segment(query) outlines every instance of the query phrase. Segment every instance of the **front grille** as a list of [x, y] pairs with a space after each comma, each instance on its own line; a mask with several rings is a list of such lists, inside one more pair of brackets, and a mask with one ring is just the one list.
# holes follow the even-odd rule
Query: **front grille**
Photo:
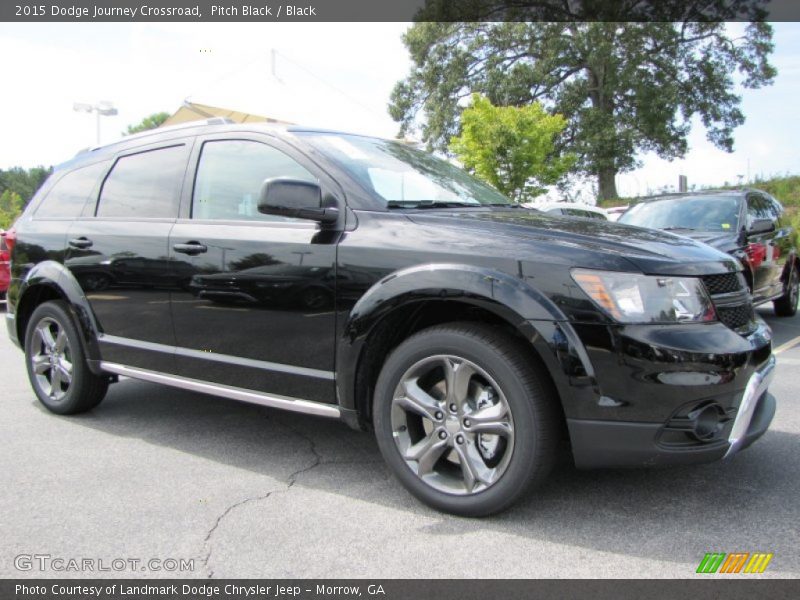
[[701, 277], [708, 292], [711, 296], [740, 291], [743, 287], [743, 283], [740, 274], [736, 273], [725, 273], [727, 274], [709, 275]]
[[751, 300], [746, 290], [744, 278], [740, 273], [725, 273], [727, 274], [706, 275], [701, 278], [714, 304], [718, 319], [728, 327], [742, 334], [746, 334], [753, 330], [755, 322], [755, 315]]
[[748, 303], [732, 307], [719, 307], [715, 309], [718, 317], [721, 322], [732, 329], [737, 330], [750, 324], [754, 321], [754, 312], [752, 304]]

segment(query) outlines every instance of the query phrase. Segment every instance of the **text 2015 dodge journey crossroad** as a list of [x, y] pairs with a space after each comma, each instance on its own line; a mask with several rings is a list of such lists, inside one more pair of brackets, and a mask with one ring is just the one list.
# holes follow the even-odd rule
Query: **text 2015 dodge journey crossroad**
[[314, 130], [216, 122], [151, 131], [80, 155], [54, 172], [6, 238], [13, 256], [7, 323], [11, 337], [22, 347], [33, 390], [47, 409], [64, 415], [92, 409], [120, 375], [288, 410], [341, 419], [354, 427], [374, 429], [383, 456], [401, 483], [426, 504], [461, 515], [485, 515], [505, 508], [546, 477], [565, 437], [579, 468], [699, 463], [731, 456], [765, 433], [776, 404], [767, 388], [774, 372], [770, 330], [753, 310], [738, 261], [703, 244], [667, 233], [591, 220], [570, 220], [522, 208], [452, 165], [399, 142]]

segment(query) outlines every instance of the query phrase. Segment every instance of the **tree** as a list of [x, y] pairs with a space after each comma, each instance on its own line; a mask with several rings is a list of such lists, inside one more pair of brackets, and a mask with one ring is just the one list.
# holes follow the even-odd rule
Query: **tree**
[[542, 187], [557, 183], [574, 163], [574, 155], [555, 156], [554, 141], [566, 126], [566, 121], [562, 115], [549, 115], [538, 102], [522, 107], [495, 107], [488, 98], [475, 94], [470, 105], [461, 113], [461, 134], [452, 138], [449, 148], [468, 170], [517, 202], [528, 202], [546, 190]]
[[23, 210], [24, 206], [23, 200], [19, 194], [6, 188], [0, 195], [0, 229], [5, 230], [9, 228]]
[[[651, 151], [668, 160], [685, 156], [692, 118], [699, 117], [710, 141], [723, 150], [733, 151], [733, 130], [744, 121], [739, 96], [734, 93], [737, 71], [742, 87], [757, 88], [772, 83], [776, 73], [768, 58], [773, 49], [771, 25], [762, 21], [743, 24], [744, 34], [734, 37], [725, 23], [704, 21], [709, 15], [677, 10], [689, 6], [708, 5], [713, 15], [725, 18], [759, 18], [764, 0], [662, 0], [655, 4], [639, 1], [566, 3], [553, 0], [518, 0], [517, 5], [548, 6], [561, 22], [441, 22], [452, 18], [446, 2], [432, 2], [403, 37], [413, 63], [409, 76], [394, 87], [389, 110], [393, 118], [401, 123], [401, 134], [420, 126], [423, 138], [431, 148], [443, 150], [460, 128], [458, 116], [464, 101], [477, 91], [499, 106], [525, 106], [539, 100], [550, 112], [563, 114], [568, 120], [563, 146], [578, 156], [577, 171], [597, 177], [600, 200], [616, 197], [615, 175], [637, 167], [637, 153]], [[469, 16], [476, 19], [499, 14], [491, 11], [492, 1], [474, 0]], [[645, 15], [654, 21], [619, 22], [635, 18], [643, 5], [653, 12]], [[573, 5], [583, 6], [584, 13], [562, 14], [556, 10]], [[590, 8], [616, 10], [595, 21]]]
[[133, 125], [129, 125], [123, 135], [129, 135], [157, 128], [163, 124], [170, 116], [170, 114], [166, 112], [158, 112], [150, 115], [144, 118], [139, 124]]
[[0, 170], [0, 193], [8, 190], [17, 194], [22, 199], [24, 207], [28, 203], [35, 193], [53, 171], [52, 167], [37, 166], [30, 169], [25, 169], [21, 167], [13, 167], [7, 170]]

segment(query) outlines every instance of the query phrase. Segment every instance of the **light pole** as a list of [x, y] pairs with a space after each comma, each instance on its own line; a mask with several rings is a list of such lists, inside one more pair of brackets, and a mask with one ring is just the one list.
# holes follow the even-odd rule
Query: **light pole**
[[101, 101], [94, 105], [86, 103], [73, 103], [73, 110], [77, 112], [94, 113], [96, 114], [96, 141], [97, 145], [100, 145], [100, 116], [114, 116], [118, 114], [117, 108], [109, 101]]

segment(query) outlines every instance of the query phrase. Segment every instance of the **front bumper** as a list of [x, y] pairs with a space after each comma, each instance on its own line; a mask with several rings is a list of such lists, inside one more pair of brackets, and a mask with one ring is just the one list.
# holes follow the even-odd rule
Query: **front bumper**
[[[590, 336], [578, 329], [587, 360], [593, 368], [591, 383], [565, 403], [567, 422], [575, 463], [581, 468], [675, 465], [709, 462], [732, 456], [758, 439], [769, 428], [777, 403], [767, 390], [775, 373], [775, 359], [770, 349], [771, 332], [762, 321], [752, 335], [743, 338], [730, 330], [720, 331], [721, 325], [706, 329], [686, 330], [665, 344], [664, 330], [621, 330], [611, 333], [611, 344], [604, 344], [596, 331]], [[713, 434], [703, 438], [698, 416], [706, 406], [713, 417]]]

